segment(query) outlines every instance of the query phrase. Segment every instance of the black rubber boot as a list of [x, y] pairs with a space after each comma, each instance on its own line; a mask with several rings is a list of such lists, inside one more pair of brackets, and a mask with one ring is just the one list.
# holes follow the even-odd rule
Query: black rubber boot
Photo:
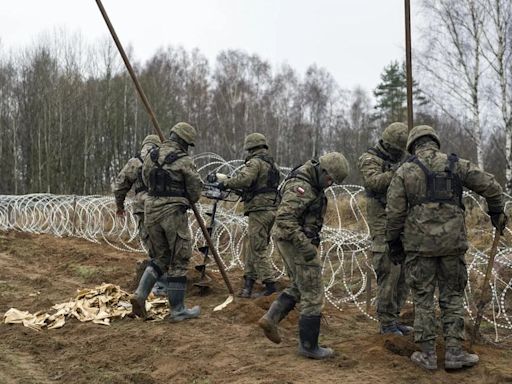
[[147, 313], [145, 307], [145, 302], [154, 285], [158, 278], [158, 275], [155, 269], [150, 265], [148, 265], [145, 270], [140, 280], [137, 288], [134, 294], [130, 300], [132, 307], [132, 313], [137, 316], [146, 319], [147, 317]]
[[269, 282], [263, 282], [264, 286], [265, 284], [265, 289], [264, 291], [253, 294], [252, 297], [257, 298], [264, 296], [269, 296], [275, 292], [277, 291], [275, 284], [275, 282], [271, 281]]
[[303, 356], [314, 359], [324, 359], [332, 357], [334, 355], [334, 351], [330, 348], [325, 348], [318, 346], [318, 340], [320, 329], [321, 315], [315, 315], [311, 316], [301, 315], [299, 321], [299, 335], [300, 337], [298, 353]]
[[273, 342], [278, 344], [281, 342], [281, 338], [278, 327], [279, 322], [295, 307], [296, 303], [293, 297], [283, 292], [282, 292], [277, 299], [273, 302], [265, 315], [258, 320], [258, 325], [262, 328], [267, 338]]
[[396, 323], [391, 323], [393, 324], [385, 325], [381, 324], [380, 327], [380, 333], [383, 334], [394, 334], [399, 336], [403, 336], [404, 335], [398, 327]]
[[250, 298], [252, 293], [253, 285], [254, 287], [255, 280], [244, 276], [244, 286], [238, 296], [242, 298]]
[[168, 277], [168, 296], [169, 304], [171, 309], [169, 319], [170, 322], [179, 322], [188, 319], [197, 318], [200, 314], [200, 307], [195, 305], [192, 309], [187, 309], [184, 304], [186, 285], [187, 279], [185, 275], [180, 277]]

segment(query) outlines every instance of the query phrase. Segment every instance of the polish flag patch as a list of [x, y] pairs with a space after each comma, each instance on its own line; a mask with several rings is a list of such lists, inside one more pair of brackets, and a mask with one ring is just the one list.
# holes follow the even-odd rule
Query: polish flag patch
[[296, 190], [297, 194], [300, 195], [304, 195], [305, 191], [302, 187], [297, 187]]

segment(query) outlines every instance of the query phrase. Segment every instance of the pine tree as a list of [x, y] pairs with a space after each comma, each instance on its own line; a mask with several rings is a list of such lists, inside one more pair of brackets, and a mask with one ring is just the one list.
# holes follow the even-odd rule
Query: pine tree
[[[407, 88], [405, 64], [400, 65], [398, 61], [394, 61], [385, 67], [381, 77], [381, 82], [374, 91], [374, 95], [377, 101], [375, 108], [377, 111], [375, 118], [381, 118], [385, 124], [397, 121], [407, 121]], [[413, 81], [413, 99], [416, 105], [423, 105], [427, 103], [426, 99], [422, 94], [416, 81]]]

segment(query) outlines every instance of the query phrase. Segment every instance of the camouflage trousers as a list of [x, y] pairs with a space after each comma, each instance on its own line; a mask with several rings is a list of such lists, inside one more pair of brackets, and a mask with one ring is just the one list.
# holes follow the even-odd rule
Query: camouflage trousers
[[154, 252], [149, 235], [144, 223], [144, 214], [145, 213], [142, 212], [138, 213], [134, 213], [137, 223], [138, 235], [148, 254], [149, 258], [153, 258], [154, 256]]
[[287, 273], [291, 281], [291, 285], [284, 290], [284, 292], [294, 298], [301, 305], [301, 315], [311, 316], [320, 315], [323, 309], [324, 295], [324, 286], [322, 280], [322, 275], [320, 259], [317, 255], [313, 260], [306, 262], [304, 257], [290, 241], [282, 240], [276, 241], [277, 248], [284, 261]]
[[390, 325], [398, 321], [400, 311], [404, 304], [408, 293], [408, 287], [405, 280], [405, 268], [401, 265], [394, 265], [386, 253], [373, 252], [373, 264], [377, 278], [377, 318], [383, 326]]
[[185, 276], [187, 272], [190, 258], [191, 258], [191, 237], [188, 224], [188, 215], [179, 210], [171, 213], [165, 216], [159, 221], [146, 227], [153, 247], [155, 256], [151, 262], [158, 267], [162, 273], [167, 273], [169, 277], [178, 277]]
[[468, 277], [464, 255], [432, 257], [423, 257], [415, 255], [407, 255], [405, 265], [407, 282], [410, 287], [415, 307], [414, 333], [416, 343], [434, 343], [436, 336], [436, 325], [434, 299], [434, 292], [437, 284], [439, 290], [439, 304], [441, 311], [441, 321], [447, 347], [458, 347], [464, 338], [464, 320], [463, 297]]
[[275, 220], [276, 210], [270, 210], [268, 211], [258, 211], [250, 212], [248, 216], [248, 234], [245, 240], [244, 249], [245, 249], [244, 256], [244, 276], [255, 280], [259, 279], [263, 282], [275, 282], [274, 271], [270, 260], [270, 256], [267, 253], [267, 248], [270, 241], [270, 234]]

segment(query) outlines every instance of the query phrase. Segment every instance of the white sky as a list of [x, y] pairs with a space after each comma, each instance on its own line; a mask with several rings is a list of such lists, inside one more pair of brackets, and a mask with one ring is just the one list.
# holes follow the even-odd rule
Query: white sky
[[[315, 63], [331, 72], [341, 86], [350, 89], [359, 84], [370, 91], [378, 84], [381, 71], [392, 60], [401, 60], [404, 56], [404, 0], [157, 0], [103, 0], [103, 4], [123, 45], [131, 44], [138, 60], [148, 59], [158, 48], [170, 45], [181, 45], [188, 50], [197, 47], [213, 64], [218, 53], [225, 49], [242, 49], [250, 53], [256, 53], [276, 66], [286, 62], [303, 74], [308, 65]], [[79, 30], [89, 42], [108, 35], [108, 31], [94, 0], [16, 0], [0, 2], [0, 40], [4, 48], [18, 48], [31, 43], [43, 32], [51, 31], [55, 28], [64, 28], [71, 33]]]

